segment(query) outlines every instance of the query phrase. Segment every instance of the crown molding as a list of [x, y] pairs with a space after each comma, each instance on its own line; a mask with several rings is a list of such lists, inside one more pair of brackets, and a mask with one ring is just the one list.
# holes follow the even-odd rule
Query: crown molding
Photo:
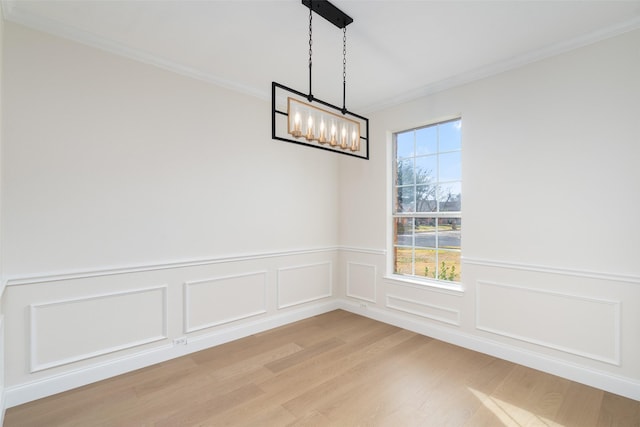
[[15, 7], [16, 0], [0, 0], [0, 5], [6, 20], [23, 25], [32, 29], [50, 34], [134, 60], [151, 65], [188, 77], [216, 85], [226, 89], [265, 100], [270, 100], [270, 91], [259, 89], [194, 68], [179, 63], [139, 49], [132, 48], [126, 45], [75, 27], [50, 19], [30, 13], [26, 13]]
[[[148, 64], [188, 77], [203, 81], [237, 92], [264, 100], [270, 100], [269, 91], [247, 85], [196, 69], [142, 50], [131, 48], [119, 42], [43, 17], [21, 11], [15, 7], [17, 0], [0, 0], [0, 7], [5, 20], [13, 22], [44, 32]], [[640, 15], [626, 21], [596, 30], [574, 38], [496, 63], [482, 67], [431, 83], [422, 87], [359, 109], [364, 115], [389, 108], [449, 89], [511, 70], [588, 45], [635, 30], [640, 28]]]
[[469, 71], [429, 84], [417, 89], [369, 106], [365, 108], [360, 108], [361, 114], [368, 114], [389, 108], [449, 89], [453, 88], [508, 71], [570, 51], [602, 41], [640, 28], [640, 15], [624, 22], [610, 26], [546, 47], [513, 57], [507, 60], [492, 64]]

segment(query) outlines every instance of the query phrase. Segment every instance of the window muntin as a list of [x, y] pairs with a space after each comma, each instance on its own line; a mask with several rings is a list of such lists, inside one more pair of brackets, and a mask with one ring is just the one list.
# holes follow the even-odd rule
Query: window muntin
[[461, 119], [456, 119], [394, 134], [394, 160], [393, 245], [393, 273], [397, 274], [442, 281], [460, 282], [461, 234], [462, 227], [461, 208], [462, 185], [461, 162]]

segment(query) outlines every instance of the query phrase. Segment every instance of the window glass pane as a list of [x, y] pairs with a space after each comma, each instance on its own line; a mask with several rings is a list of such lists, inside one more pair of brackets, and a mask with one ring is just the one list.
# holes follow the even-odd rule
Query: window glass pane
[[437, 203], [436, 198], [437, 194], [436, 190], [436, 186], [430, 185], [420, 185], [415, 187], [416, 203], [416, 212], [435, 212], [437, 209]]
[[445, 249], [452, 249], [461, 250], [461, 218], [457, 218], [442, 218], [438, 219], [438, 248]]
[[415, 182], [413, 159], [398, 160], [396, 172], [397, 185], [413, 185]]
[[431, 126], [416, 130], [416, 156], [422, 155], [433, 154], [437, 153], [437, 141], [438, 135], [436, 126]]
[[401, 274], [413, 275], [413, 248], [406, 248], [394, 247], [394, 273]]
[[411, 186], [409, 187], [397, 187], [397, 212], [415, 212], [415, 187]]
[[396, 135], [396, 148], [397, 158], [404, 158], [414, 156], [414, 134], [413, 130], [408, 132], [400, 133]]
[[439, 168], [438, 170], [439, 174], [438, 179], [440, 182], [453, 181], [461, 181], [461, 152], [453, 152], [439, 155]]
[[396, 234], [395, 239], [395, 244], [399, 246], [413, 246], [413, 230], [414, 218], [396, 218], [395, 221]]
[[451, 251], [439, 250], [437, 256], [438, 260], [437, 273], [437, 278], [440, 280], [460, 282], [460, 274], [461, 270], [460, 261], [460, 251]]
[[[414, 218], [395, 218], [395, 227], [396, 233], [394, 251], [394, 273], [413, 275], [413, 238]], [[398, 247], [400, 246], [407, 246], [405, 247]]]
[[439, 151], [442, 152], [456, 150], [460, 150], [461, 146], [461, 120], [456, 120], [454, 121], [445, 123], [438, 126], [439, 134]]
[[414, 239], [416, 247], [421, 247], [436, 248], [436, 222], [435, 218], [416, 218], [415, 222]]
[[430, 278], [446, 281], [460, 282], [460, 252], [456, 251], [450, 251], [431, 249], [415, 248], [415, 275]]
[[421, 157], [417, 157], [415, 160], [415, 170], [417, 177], [417, 184], [424, 184], [434, 182], [437, 177], [437, 156], [425, 156]]
[[425, 277], [432, 278], [436, 278], [437, 273], [436, 268], [437, 251], [434, 249], [430, 249], [416, 248], [415, 253], [415, 275]]
[[461, 182], [450, 182], [442, 184], [438, 187], [439, 212], [457, 212], [461, 211]]

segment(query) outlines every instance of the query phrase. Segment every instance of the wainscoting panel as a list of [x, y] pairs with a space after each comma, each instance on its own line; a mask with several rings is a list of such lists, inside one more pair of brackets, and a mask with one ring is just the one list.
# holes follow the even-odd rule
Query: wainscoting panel
[[167, 286], [159, 286], [150, 288], [130, 290], [126, 291], [30, 305], [30, 368], [32, 373], [58, 366], [162, 340], [167, 338]]
[[593, 298], [526, 287], [483, 281], [478, 281], [476, 289], [476, 328], [491, 333], [618, 366], [620, 362], [621, 313], [619, 301]]
[[313, 301], [332, 296], [332, 262], [323, 262], [321, 263], [311, 264], [280, 268], [277, 270], [278, 274], [277, 282], [278, 302], [278, 309], [282, 309], [288, 307]]
[[347, 262], [347, 272], [346, 295], [353, 298], [374, 303], [376, 302], [376, 266], [371, 264], [366, 264], [354, 262]]
[[386, 306], [393, 309], [432, 320], [456, 326], [459, 326], [460, 322], [460, 314], [459, 310], [437, 305], [427, 303], [392, 295], [387, 295], [387, 301]]
[[267, 312], [266, 300], [267, 286], [267, 271], [257, 272], [188, 282], [184, 283], [184, 297], [185, 331], [187, 333], [227, 323], [265, 313]]
[[59, 271], [49, 275], [13, 277], [8, 281], [3, 298], [5, 335], [11, 345], [5, 348], [5, 403], [10, 407], [227, 342], [338, 308], [337, 300], [331, 298], [336, 291], [334, 266], [338, 258], [338, 249], [333, 246], [285, 251], [239, 254], [214, 258], [170, 261], [157, 264], [112, 266], [108, 268], [82, 271]]

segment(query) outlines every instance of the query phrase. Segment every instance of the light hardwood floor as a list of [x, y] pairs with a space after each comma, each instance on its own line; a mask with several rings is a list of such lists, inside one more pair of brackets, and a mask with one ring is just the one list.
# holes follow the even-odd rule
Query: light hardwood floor
[[436, 340], [343, 311], [338, 310], [84, 387], [9, 409], [5, 416], [5, 427], [26, 426], [352, 426], [640, 426], [640, 402], [635, 401]]

